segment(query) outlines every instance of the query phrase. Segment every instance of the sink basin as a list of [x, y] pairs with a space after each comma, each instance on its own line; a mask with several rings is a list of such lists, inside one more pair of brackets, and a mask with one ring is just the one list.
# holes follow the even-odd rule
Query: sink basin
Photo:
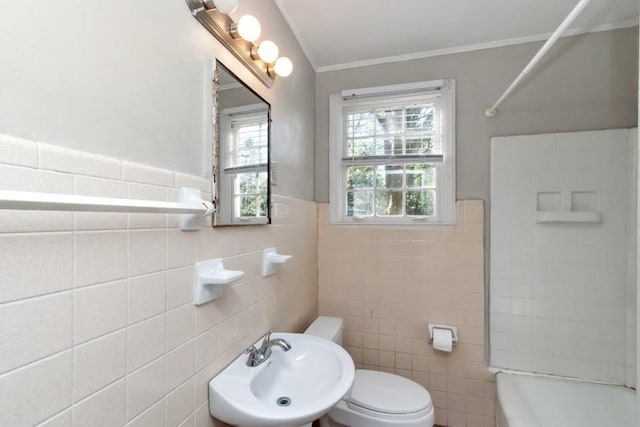
[[355, 367], [349, 354], [340, 346], [328, 340], [310, 335], [287, 333], [273, 333], [270, 338], [281, 338], [288, 341], [292, 348], [287, 353], [274, 346], [270, 358], [257, 367], [246, 366], [247, 355], [243, 354], [209, 382], [210, 400], [210, 412], [214, 417], [233, 425], [244, 427], [297, 427], [313, 421], [328, 412], [348, 391], [352, 385], [355, 373]]

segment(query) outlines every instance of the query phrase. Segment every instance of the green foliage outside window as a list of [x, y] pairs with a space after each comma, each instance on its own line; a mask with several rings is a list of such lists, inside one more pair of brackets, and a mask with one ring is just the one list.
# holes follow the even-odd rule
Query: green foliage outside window
[[242, 217], [263, 217], [267, 215], [267, 172], [259, 172], [241, 173], [236, 175], [236, 196], [237, 216]]
[[[416, 163], [408, 164], [396, 163], [371, 166], [347, 165], [347, 216], [435, 216], [436, 198], [436, 167], [428, 163]], [[346, 116], [347, 157], [411, 155], [440, 153], [442, 149], [435, 144], [434, 123], [434, 107], [430, 104], [417, 106], [380, 109], [351, 113]]]

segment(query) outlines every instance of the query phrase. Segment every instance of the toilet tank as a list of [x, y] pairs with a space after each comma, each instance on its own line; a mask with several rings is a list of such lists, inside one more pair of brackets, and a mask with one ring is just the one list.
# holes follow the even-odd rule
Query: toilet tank
[[342, 318], [324, 316], [320, 316], [306, 329], [305, 333], [330, 340], [342, 346], [343, 344], [343, 338], [344, 322]]

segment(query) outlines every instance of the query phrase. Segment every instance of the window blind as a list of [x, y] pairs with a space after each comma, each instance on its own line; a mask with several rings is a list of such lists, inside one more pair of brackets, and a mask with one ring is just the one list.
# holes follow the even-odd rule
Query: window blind
[[266, 114], [262, 113], [254, 114], [234, 116], [230, 117], [230, 140], [227, 165], [225, 171], [243, 170], [252, 169], [258, 167], [266, 167], [268, 160], [268, 120]]
[[401, 162], [439, 163], [443, 161], [443, 123], [439, 96], [431, 95], [422, 99], [413, 99], [409, 101], [399, 100], [381, 105], [361, 106], [357, 105], [343, 109], [343, 163], [356, 165], [361, 164], [383, 165]]

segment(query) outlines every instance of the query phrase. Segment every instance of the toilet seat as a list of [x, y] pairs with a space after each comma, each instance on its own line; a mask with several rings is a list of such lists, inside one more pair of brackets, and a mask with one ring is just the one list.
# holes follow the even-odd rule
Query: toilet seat
[[355, 410], [362, 408], [371, 411], [387, 414], [409, 414], [421, 412], [431, 407], [431, 398], [427, 390], [415, 382], [400, 376], [383, 372], [367, 370], [356, 370], [355, 379], [347, 399], [348, 405]]
[[347, 407], [355, 412], [372, 417], [377, 419], [384, 420], [396, 421], [409, 420], [413, 420], [422, 417], [432, 411], [432, 407], [426, 408], [418, 412], [402, 414], [392, 414], [375, 411], [347, 403]]
[[389, 427], [393, 426], [416, 427], [432, 427], [434, 422], [434, 412], [430, 395], [426, 389], [413, 381], [397, 375], [382, 372], [365, 370], [357, 370], [351, 392], [328, 413], [330, 419], [343, 425], [354, 427]]

